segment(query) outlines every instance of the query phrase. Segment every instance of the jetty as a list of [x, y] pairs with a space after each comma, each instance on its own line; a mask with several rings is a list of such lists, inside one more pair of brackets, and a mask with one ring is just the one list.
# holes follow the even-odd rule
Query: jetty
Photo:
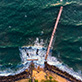
[[59, 20], [63, 9], [63, 6], [61, 6], [59, 12], [55, 25], [52, 33], [50, 41], [46, 54], [45, 60], [47, 60], [48, 55], [50, 51], [50, 47], [51, 48], [54, 36], [54, 35], [56, 31]]

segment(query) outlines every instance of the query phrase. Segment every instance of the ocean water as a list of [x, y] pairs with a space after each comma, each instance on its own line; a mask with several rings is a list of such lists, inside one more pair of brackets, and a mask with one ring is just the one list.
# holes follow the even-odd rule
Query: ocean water
[[0, 72], [3, 71], [13, 71], [17, 70], [21, 67], [20, 65], [22, 60], [20, 56], [20, 52], [19, 48], [23, 46], [34, 45], [35, 43], [36, 38], [39, 38], [39, 42], [43, 42], [44, 43], [43, 46], [47, 47], [49, 42], [52, 31], [54, 26], [59, 9], [61, 5], [64, 7], [63, 10], [58, 26], [54, 39], [52, 47], [52, 56], [56, 57], [59, 61], [63, 62], [63, 64], [69, 67], [75, 71], [76, 72], [80, 74], [82, 73], [81, 70], [82, 72], [82, 0], [64, 0], [61, 2], [58, 0], [51, 0], [53, 1], [47, 0], [12, 0], [14, 1], [8, 0], [0, 0]]

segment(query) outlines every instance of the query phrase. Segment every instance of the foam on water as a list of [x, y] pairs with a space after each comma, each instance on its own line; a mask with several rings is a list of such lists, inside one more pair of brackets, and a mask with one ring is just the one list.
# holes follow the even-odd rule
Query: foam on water
[[[27, 47], [22, 48], [24, 49], [20, 49], [21, 53], [22, 53], [21, 56], [23, 60], [23, 62], [25, 62], [26, 64], [28, 58], [29, 59], [37, 59], [39, 60], [34, 62], [37, 67], [38, 65], [44, 67], [45, 58], [46, 52], [46, 48], [42, 46], [30, 46], [32, 47], [29, 46]], [[65, 71], [70, 74], [76, 78], [80, 80], [82, 80], [82, 76], [80, 75], [78, 74], [80, 73], [75, 72], [73, 69], [68, 67], [69, 66], [63, 65], [63, 63], [59, 61], [58, 61], [56, 57], [51, 56], [52, 51], [51, 50], [47, 59], [47, 63], [51, 65], [53, 65], [59, 68], [60, 70]], [[36, 54], [36, 50], [39, 49], [38, 55]], [[30, 54], [29, 55], [28, 57], [26, 53]], [[31, 62], [29, 61], [28, 61], [29, 63]], [[26, 52], [25, 50], [26, 48]]]
[[[42, 46], [42, 44], [45, 44], [43, 43], [43, 40], [41, 40], [41, 42], [39, 43], [39, 39], [37, 38], [35, 42], [35, 45], [30, 47], [29, 45], [28, 47], [23, 47], [26, 48], [26, 52], [25, 49], [20, 49], [20, 52], [21, 52], [21, 56], [23, 60], [22, 62], [27, 62], [27, 59], [38, 59], [39, 60], [34, 62], [37, 67], [38, 65], [44, 67], [44, 62], [45, 62], [45, 55], [46, 55], [46, 50], [48, 49], [45, 47]], [[75, 77], [75, 78], [82, 80], [82, 76], [79, 73], [75, 72], [72, 68], [70, 68], [67, 66], [66, 65], [63, 65], [63, 63], [57, 60], [57, 58], [50, 55], [52, 54], [52, 51], [50, 50], [50, 52], [47, 59], [48, 64], [53, 65], [59, 68], [60, 70], [65, 71]], [[38, 55], [36, 54], [36, 50], [39, 49]], [[27, 56], [27, 53], [29, 53], [29, 56]], [[41, 44], [40, 44], [41, 43]], [[30, 62], [30, 61], [29, 62]]]
[[[42, 41], [41, 39], [42, 42], [39, 43], [38, 41], [39, 41], [38, 37], [35, 42], [35, 45], [33, 46], [26, 46], [19, 49], [20, 50], [21, 64], [19, 65], [18, 66], [17, 72], [16, 70], [15, 72], [10, 69], [9, 70], [1, 71], [0, 72], [0, 76], [5, 76], [18, 74], [22, 72], [26, 69], [27, 69], [30, 64], [31, 61], [27, 61], [27, 59], [38, 59], [38, 61], [34, 61], [34, 63], [36, 67], [39, 66], [44, 67], [45, 57], [47, 48], [42, 46], [41, 44], [43, 44], [43, 39]], [[51, 65], [53, 65], [59, 68], [60, 70], [65, 71], [76, 78], [80, 80], [82, 80], [81, 72], [80, 74], [76, 72], [71, 68], [67, 67], [69, 66], [63, 65], [63, 63], [59, 61], [58, 61], [56, 57], [52, 56], [51, 57], [52, 51], [51, 49], [47, 59], [47, 63]], [[39, 49], [38, 54], [36, 53], [38, 48], [38, 51]]]

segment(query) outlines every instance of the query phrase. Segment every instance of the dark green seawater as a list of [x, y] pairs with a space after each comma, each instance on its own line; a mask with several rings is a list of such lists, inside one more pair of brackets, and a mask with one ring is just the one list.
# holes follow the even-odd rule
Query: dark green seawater
[[58, 0], [0, 0], [0, 70], [3, 70], [7, 68], [11, 68], [14, 69], [18, 63], [19, 65], [21, 61], [19, 53], [19, 47], [26, 45], [34, 44], [35, 39], [38, 37], [39, 39], [43, 39], [45, 44], [43, 45], [46, 46], [46, 48], [49, 42], [50, 38], [58, 12], [61, 5], [65, 6], [64, 7], [60, 21], [58, 25], [58, 26], [55, 37], [54, 36], [55, 41], [53, 47], [53, 51], [52, 55], [56, 57], [65, 64], [74, 69], [75, 71], [82, 70], [82, 0], [64, 0], [61, 2]]

